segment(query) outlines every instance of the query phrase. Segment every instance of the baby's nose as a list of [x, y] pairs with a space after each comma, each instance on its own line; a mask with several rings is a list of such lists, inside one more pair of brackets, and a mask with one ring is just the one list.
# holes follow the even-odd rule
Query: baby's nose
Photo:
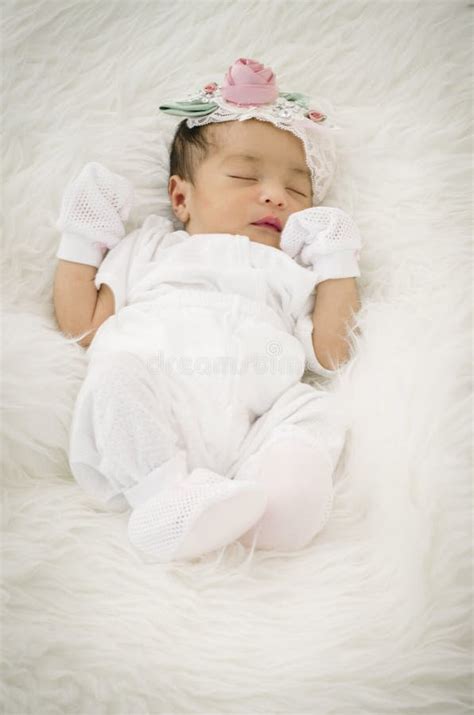
[[277, 189], [264, 193], [264, 202], [267, 204], [273, 204], [282, 208], [286, 203], [284, 192]]

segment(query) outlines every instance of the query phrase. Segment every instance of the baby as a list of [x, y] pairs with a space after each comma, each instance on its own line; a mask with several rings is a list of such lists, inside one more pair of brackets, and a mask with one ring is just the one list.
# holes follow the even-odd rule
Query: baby
[[87, 164], [65, 193], [57, 227], [62, 231], [54, 291], [56, 318], [61, 329], [87, 348], [88, 370], [75, 404], [68, 456], [73, 476], [84, 489], [110, 509], [132, 509], [128, 524], [129, 540], [139, 553], [159, 563], [198, 557], [239, 539], [246, 547], [293, 550], [305, 547], [325, 526], [332, 507], [333, 475], [345, 443], [346, 421], [332, 407], [329, 394], [301, 381], [306, 368], [321, 376], [332, 376], [335, 361], [341, 357], [347, 323], [359, 306], [356, 281], [361, 240], [353, 220], [338, 208], [315, 207], [324, 197], [334, 172], [334, 142], [324, 114], [309, 107], [303, 94], [277, 92], [274, 72], [253, 60], [239, 59], [230, 67], [223, 84], [209, 83], [197, 96], [159, 107], [166, 113], [188, 118], [178, 125], [171, 148], [169, 194], [173, 212], [185, 228], [176, 231], [169, 219], [151, 214], [138, 229], [126, 236], [124, 226], [132, 206], [133, 190], [128, 181], [96, 163]]

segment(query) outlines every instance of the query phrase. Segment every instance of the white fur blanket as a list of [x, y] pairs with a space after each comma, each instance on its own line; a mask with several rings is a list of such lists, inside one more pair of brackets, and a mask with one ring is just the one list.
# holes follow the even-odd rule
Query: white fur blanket
[[[467, 1], [429, 2], [256, 1], [222, 2], [3, 0], [3, 190], [4, 206], [3, 281], [3, 439], [2, 637], [4, 714], [139, 715], [165, 713], [263, 713], [455, 715], [470, 710], [471, 587], [470, 474], [471, 321], [470, 172], [472, 9]], [[98, 161], [131, 179], [138, 195], [128, 228], [132, 231], [151, 213], [167, 214], [167, 154], [173, 123], [156, 111], [159, 103], [216, 80], [238, 56], [255, 58], [274, 68], [282, 91], [294, 90], [330, 99], [346, 132], [337, 182], [324, 203], [339, 206], [354, 215], [365, 241], [361, 260], [359, 336], [351, 335], [352, 359], [338, 377], [325, 384], [350, 413], [351, 435], [337, 473], [335, 508], [329, 527], [302, 553], [250, 552], [237, 543], [194, 563], [165, 566], [143, 564], [127, 544], [127, 514], [106, 513], [73, 482], [67, 463], [68, 433], [73, 405], [87, 365], [82, 347], [68, 344], [56, 327], [51, 296], [59, 236], [54, 226], [65, 184], [89, 161]]]

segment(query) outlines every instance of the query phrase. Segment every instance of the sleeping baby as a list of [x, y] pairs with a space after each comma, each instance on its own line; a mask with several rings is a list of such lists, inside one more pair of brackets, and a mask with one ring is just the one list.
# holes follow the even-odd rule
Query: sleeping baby
[[318, 206], [330, 186], [335, 167], [334, 129], [323, 112], [313, 108], [303, 94], [278, 92], [274, 72], [252, 59], [239, 59], [230, 67], [221, 86], [213, 82], [182, 100], [159, 106], [163, 113], [181, 117], [171, 147], [168, 190], [172, 211], [184, 228], [176, 230], [170, 219], [151, 214], [138, 229], [126, 235], [124, 224], [132, 207], [133, 191], [129, 181], [97, 163], [89, 163], [66, 189], [57, 226], [61, 233], [54, 290], [55, 312], [60, 329], [87, 349], [87, 372], [74, 406], [68, 458], [74, 478], [93, 498], [112, 510], [129, 510], [128, 539], [142, 557], [159, 563], [196, 558], [238, 540], [246, 546], [287, 551], [304, 548], [325, 526], [332, 510], [333, 476], [346, 441], [347, 423], [327, 392], [302, 381], [305, 370], [329, 378], [345, 355], [347, 329], [359, 305], [356, 283], [361, 238], [351, 218], [338, 208]]

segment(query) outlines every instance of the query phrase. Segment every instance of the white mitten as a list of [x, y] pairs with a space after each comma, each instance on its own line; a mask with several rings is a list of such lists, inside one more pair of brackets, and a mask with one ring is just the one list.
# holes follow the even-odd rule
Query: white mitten
[[125, 229], [122, 221], [126, 221], [132, 207], [134, 195], [133, 188], [130, 182], [122, 176], [113, 173], [98, 162], [87, 163], [78, 176], [67, 186], [62, 201], [61, 213], [55, 226], [63, 233], [56, 257], [61, 259], [99, 267], [106, 251], [114, 247], [125, 235]]
[[360, 276], [358, 261], [362, 244], [361, 238], [357, 227], [351, 217], [340, 209], [333, 207], [313, 207], [293, 213], [289, 216], [281, 237], [280, 248], [299, 264], [315, 272], [317, 278], [315, 285], [325, 280]]

